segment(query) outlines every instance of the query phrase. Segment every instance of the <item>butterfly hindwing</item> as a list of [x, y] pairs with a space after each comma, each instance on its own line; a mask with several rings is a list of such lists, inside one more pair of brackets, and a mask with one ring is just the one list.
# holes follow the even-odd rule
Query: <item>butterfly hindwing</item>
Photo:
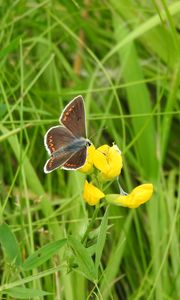
[[45, 173], [49, 173], [58, 168], [63, 166], [65, 162], [69, 160], [72, 155], [72, 153], [64, 152], [65, 153], [61, 153], [61, 155], [57, 156], [51, 156], [49, 160], [48, 159], [44, 167], [44, 171]]
[[83, 148], [75, 153], [75, 154], [72, 155], [70, 159], [65, 162], [62, 167], [63, 169], [67, 169], [74, 170], [78, 169], [84, 165], [86, 160], [87, 154], [87, 148], [85, 147]]
[[60, 117], [60, 122], [67, 128], [71, 131], [74, 136], [79, 137], [86, 137], [86, 133], [85, 116], [84, 102], [82, 96], [77, 96], [66, 106], [63, 112]]

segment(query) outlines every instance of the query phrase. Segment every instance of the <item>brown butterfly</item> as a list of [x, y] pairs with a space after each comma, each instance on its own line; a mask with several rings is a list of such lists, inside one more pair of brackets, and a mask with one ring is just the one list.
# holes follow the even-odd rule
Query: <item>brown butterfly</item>
[[62, 113], [59, 120], [62, 125], [56, 126], [50, 128], [45, 135], [44, 139], [44, 143], [46, 148], [48, 152], [51, 156], [47, 161], [44, 167], [44, 172], [49, 173], [58, 168], [70, 170], [74, 170], [78, 169], [84, 165], [86, 160], [87, 154], [87, 148], [92, 144], [86, 137], [86, 132], [85, 111], [83, 97], [79, 95], [72, 100], [65, 108]]

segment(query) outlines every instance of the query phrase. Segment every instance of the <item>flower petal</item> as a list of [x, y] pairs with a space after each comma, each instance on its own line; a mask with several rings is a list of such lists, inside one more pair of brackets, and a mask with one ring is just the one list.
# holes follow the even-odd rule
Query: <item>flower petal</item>
[[106, 200], [111, 203], [113, 204], [131, 208], [135, 208], [146, 202], [151, 198], [153, 191], [153, 185], [150, 183], [146, 183], [148, 184], [143, 184], [133, 189], [131, 193], [128, 195], [118, 195], [116, 194], [106, 195]]
[[100, 177], [99, 178], [103, 180], [111, 180], [115, 177], [119, 176], [122, 166], [122, 158], [121, 153], [117, 145], [114, 145], [111, 147], [107, 145], [104, 145], [96, 149], [94, 156], [94, 163], [95, 167], [101, 171]]
[[115, 177], [119, 176], [122, 168], [122, 158], [121, 153], [117, 145], [113, 145], [109, 150], [108, 159], [110, 167], [109, 171], [108, 172], [103, 174], [103, 176], [107, 179], [111, 179]]
[[87, 158], [85, 163], [84, 166], [79, 169], [80, 172], [85, 173], [89, 173], [93, 170], [93, 166], [94, 156], [95, 148], [93, 144], [92, 143], [90, 147], [88, 147], [87, 152]]
[[96, 168], [102, 172], [106, 172], [105, 173], [109, 171], [110, 167], [108, 163], [106, 154], [103, 152], [98, 149], [100, 148], [96, 149], [95, 153], [94, 154], [94, 164]]
[[87, 181], [85, 181], [85, 183], [83, 195], [84, 200], [90, 205], [97, 205], [95, 204], [99, 203], [100, 199], [104, 198], [105, 194], [99, 189], [92, 184]]
[[152, 195], [153, 191], [153, 185], [149, 183], [145, 184], [143, 184], [133, 189], [131, 193], [134, 202], [138, 202], [140, 204], [144, 203], [150, 199]]

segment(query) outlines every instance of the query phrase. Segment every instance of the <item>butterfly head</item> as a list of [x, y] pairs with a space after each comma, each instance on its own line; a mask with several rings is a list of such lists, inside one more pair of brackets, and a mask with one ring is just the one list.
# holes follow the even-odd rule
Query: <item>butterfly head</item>
[[90, 147], [92, 144], [90, 140], [88, 139], [86, 139], [86, 147]]

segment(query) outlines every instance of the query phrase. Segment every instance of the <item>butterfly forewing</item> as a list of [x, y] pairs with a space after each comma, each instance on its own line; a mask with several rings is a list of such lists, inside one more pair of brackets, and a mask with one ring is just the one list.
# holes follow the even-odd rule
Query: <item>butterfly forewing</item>
[[86, 133], [85, 116], [84, 102], [82, 96], [78, 96], [72, 100], [65, 108], [60, 118], [60, 122], [73, 133], [74, 136], [79, 137], [86, 137]]
[[66, 128], [62, 126], [54, 126], [56, 127], [51, 127], [47, 132], [44, 138], [44, 143], [49, 154], [51, 154], [56, 151], [65, 146], [71, 143], [75, 138], [71, 132]]
[[81, 167], [85, 164], [87, 153], [87, 148], [84, 148], [80, 150], [73, 155], [72, 155], [70, 159], [65, 162], [62, 167], [64, 169], [69, 169], [73, 170], [77, 169]]

